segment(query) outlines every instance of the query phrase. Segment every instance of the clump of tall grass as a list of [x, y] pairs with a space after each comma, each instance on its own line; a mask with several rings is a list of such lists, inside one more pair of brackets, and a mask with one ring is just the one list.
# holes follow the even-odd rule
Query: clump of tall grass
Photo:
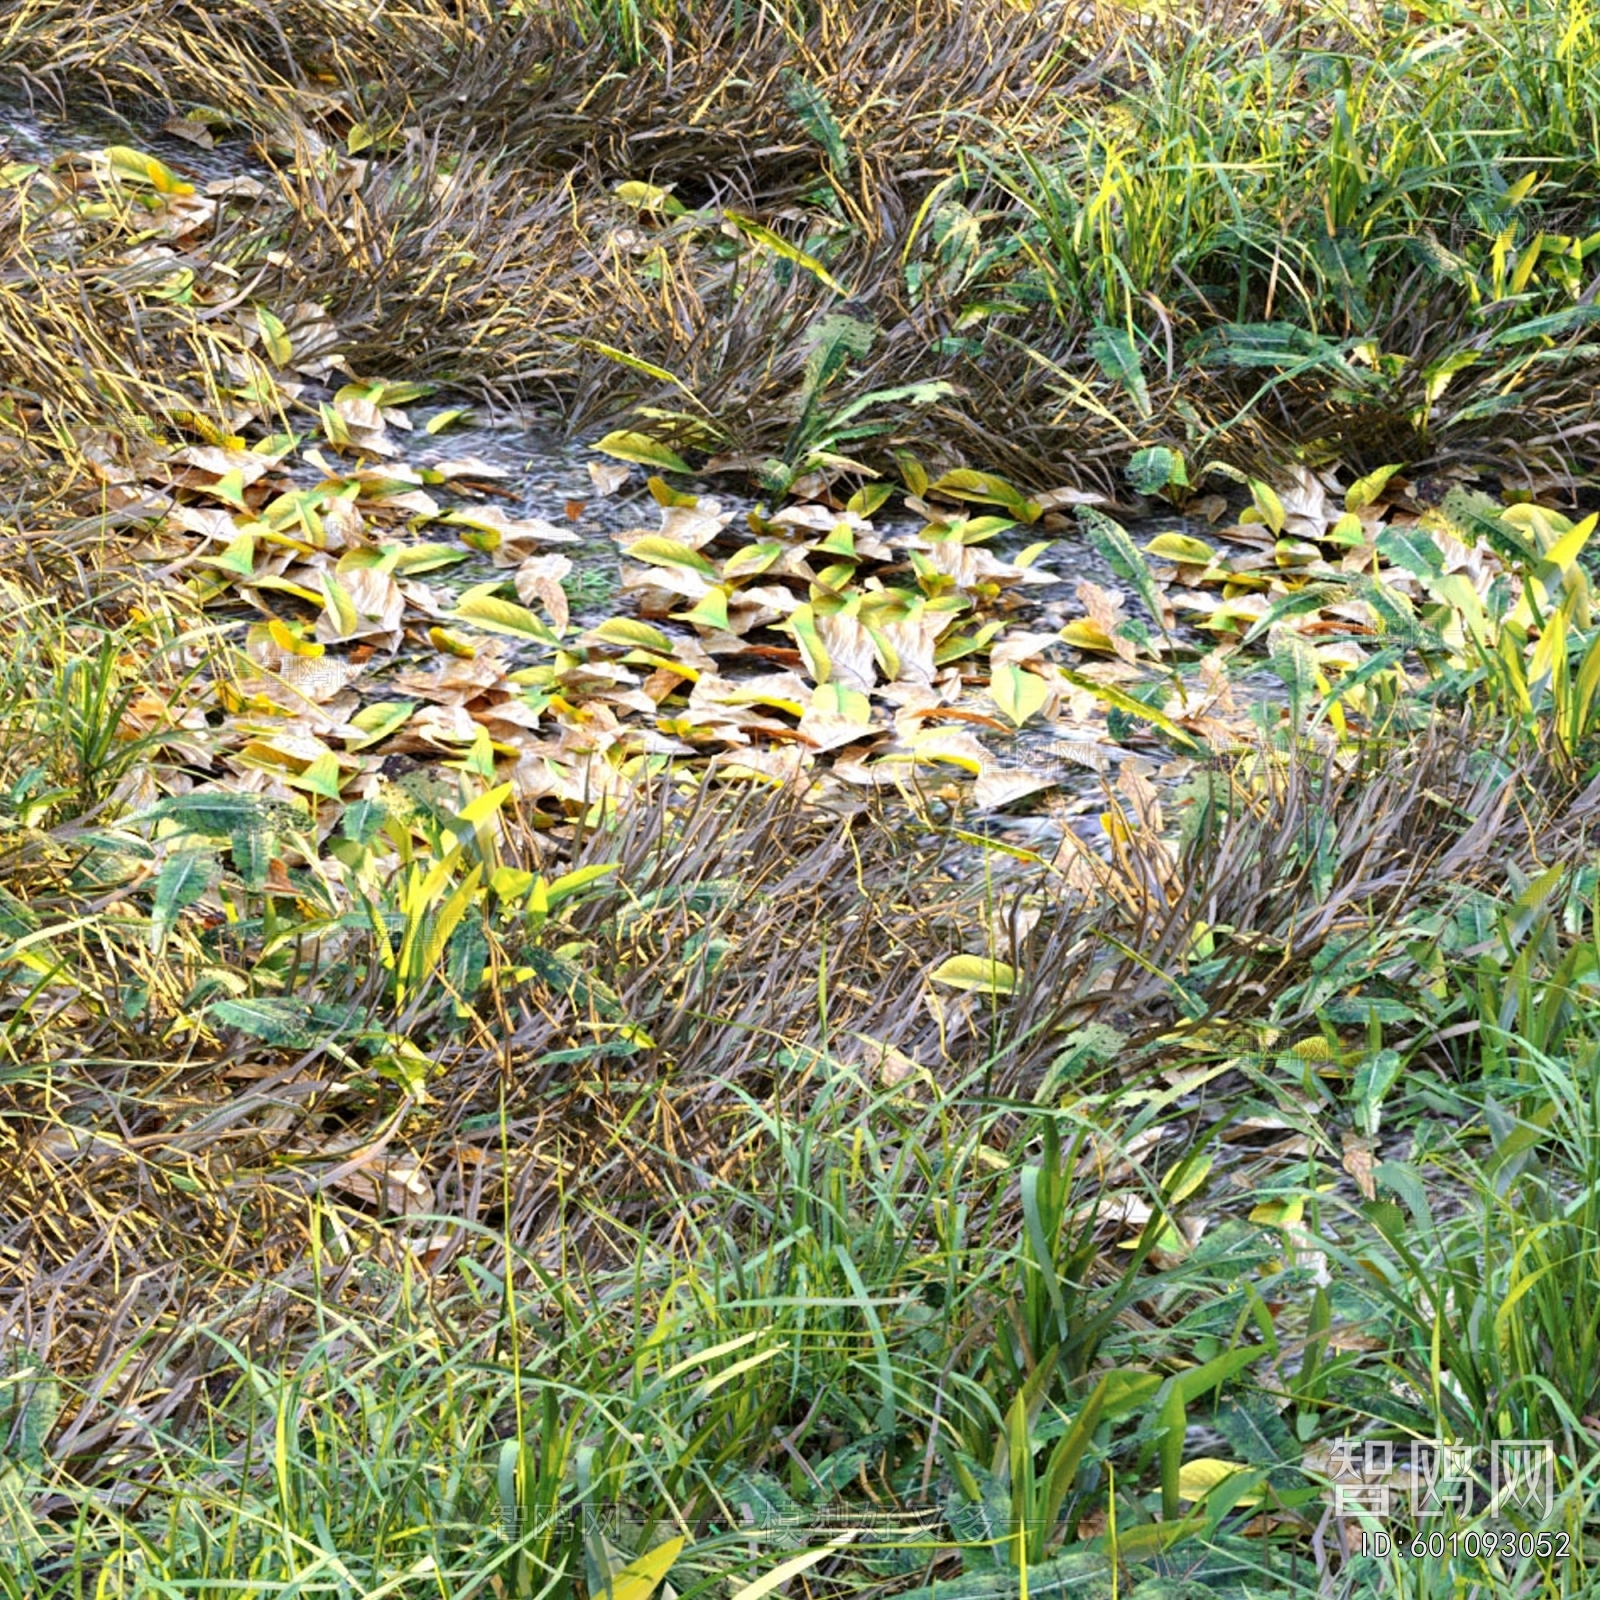
[[[0, 39], [0, 58], [70, 95], [97, 83], [129, 103], [221, 106], [243, 131], [306, 157], [253, 231], [278, 267], [277, 292], [322, 301], [348, 329], [353, 357], [375, 365], [403, 346], [417, 372], [539, 397], [580, 423], [641, 404], [684, 443], [760, 456], [784, 451], [808, 345], [841, 305], [873, 332], [836, 404], [915, 379], [954, 386], [934, 409], [886, 411], [888, 423], [916, 415], [917, 438], [1039, 482], [1072, 458], [1082, 472], [1114, 481], [1118, 460], [1151, 443], [1258, 465], [1283, 444], [1320, 458], [1480, 461], [1544, 474], [1568, 471], [1595, 392], [1586, 325], [1600, 221], [1592, 202], [1599, 42], [1579, 0], [1540, 0], [1379, 21], [1327, 11], [1251, 10], [1132, 26], [1110, 6], [1078, 19], [1051, 5], [773, 9], [467, 11], [428, 6], [352, 19], [341, 6], [298, 4], [265, 29], [253, 8], [209, 12], [205, 27], [153, 0], [86, 39], [81, 15], [56, 0], [29, 0]], [[641, 58], [618, 71], [619, 39]], [[341, 169], [330, 146], [369, 164]]]

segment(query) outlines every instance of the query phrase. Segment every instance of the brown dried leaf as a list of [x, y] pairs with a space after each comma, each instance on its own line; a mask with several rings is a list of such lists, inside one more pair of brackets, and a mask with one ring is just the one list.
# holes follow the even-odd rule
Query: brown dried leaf
[[1374, 1145], [1372, 1140], [1347, 1131], [1343, 1137], [1342, 1168], [1352, 1178], [1366, 1201], [1376, 1200], [1376, 1186], [1374, 1176]]

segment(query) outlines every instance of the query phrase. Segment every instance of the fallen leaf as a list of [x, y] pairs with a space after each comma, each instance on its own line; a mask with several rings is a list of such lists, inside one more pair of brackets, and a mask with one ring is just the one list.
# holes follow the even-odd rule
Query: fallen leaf
[[1377, 1198], [1374, 1174], [1374, 1149], [1373, 1142], [1352, 1132], [1345, 1132], [1342, 1143], [1342, 1168], [1355, 1182], [1364, 1199], [1373, 1202]]

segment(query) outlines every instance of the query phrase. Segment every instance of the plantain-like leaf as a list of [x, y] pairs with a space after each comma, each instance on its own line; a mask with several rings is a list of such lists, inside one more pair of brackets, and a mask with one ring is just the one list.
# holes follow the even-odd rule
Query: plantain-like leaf
[[1164, 561], [1171, 561], [1180, 565], [1207, 566], [1214, 559], [1216, 552], [1201, 540], [1175, 532], [1160, 534], [1143, 548], [1146, 553]]
[[1074, 513], [1095, 547], [1116, 573], [1133, 587], [1163, 634], [1168, 633], [1159, 589], [1144, 557], [1120, 524], [1091, 507], [1078, 505]]
[[1016, 520], [1032, 525], [1042, 514], [1040, 507], [1009, 482], [997, 475], [966, 469], [959, 469], [946, 473], [929, 486], [928, 492], [963, 501], [1004, 506]]
[[1348, 512], [1360, 512], [1375, 503], [1393, 477], [1404, 469], [1399, 464], [1391, 464], [1379, 468], [1357, 480], [1345, 493], [1345, 507]]
[[1155, 446], [1138, 451], [1131, 457], [1125, 470], [1125, 478], [1138, 493], [1147, 495], [1158, 493], [1170, 487], [1179, 488], [1187, 487], [1189, 482], [1185, 461], [1181, 453], [1167, 446]]
[[1151, 403], [1147, 384], [1134, 337], [1124, 328], [1102, 325], [1095, 328], [1089, 336], [1090, 353], [1105, 376], [1127, 391], [1132, 397], [1141, 417], [1148, 418], [1151, 414]]
[[360, 1031], [366, 1019], [362, 1008], [349, 1004], [327, 1003], [308, 1004], [299, 998], [283, 996], [259, 996], [216, 1001], [205, 1009], [207, 1018], [223, 1026], [231, 1027], [274, 1046], [301, 1050], [320, 1040], [351, 1036]]
[[221, 872], [221, 864], [216, 850], [208, 845], [175, 850], [168, 856], [157, 878], [149, 939], [151, 951], [158, 954], [162, 951], [181, 911], [198, 900], [217, 880]]
[[782, 73], [785, 100], [812, 138], [821, 146], [834, 173], [842, 178], [848, 178], [851, 167], [850, 154], [841, 128], [828, 97], [821, 87], [811, 82], [793, 70], [785, 69]]
[[624, 553], [631, 559], [653, 565], [684, 568], [709, 579], [717, 577], [716, 570], [712, 563], [697, 550], [678, 541], [661, 535], [646, 535], [628, 545]]

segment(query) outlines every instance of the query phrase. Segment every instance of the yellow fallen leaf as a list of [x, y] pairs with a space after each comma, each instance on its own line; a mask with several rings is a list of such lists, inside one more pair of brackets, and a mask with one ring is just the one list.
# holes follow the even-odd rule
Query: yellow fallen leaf
[[1015, 991], [1017, 976], [1015, 969], [1003, 962], [971, 955], [959, 955], [947, 959], [929, 976], [933, 981], [964, 991], [997, 994], [1009, 994]]
[[[1186, 1501], [1200, 1501], [1226, 1480], [1245, 1469], [1243, 1465], [1216, 1458], [1201, 1457], [1182, 1464], [1179, 1475], [1179, 1498]], [[1259, 1503], [1263, 1495], [1257, 1490], [1247, 1490], [1238, 1497], [1237, 1504], [1246, 1506]]]

